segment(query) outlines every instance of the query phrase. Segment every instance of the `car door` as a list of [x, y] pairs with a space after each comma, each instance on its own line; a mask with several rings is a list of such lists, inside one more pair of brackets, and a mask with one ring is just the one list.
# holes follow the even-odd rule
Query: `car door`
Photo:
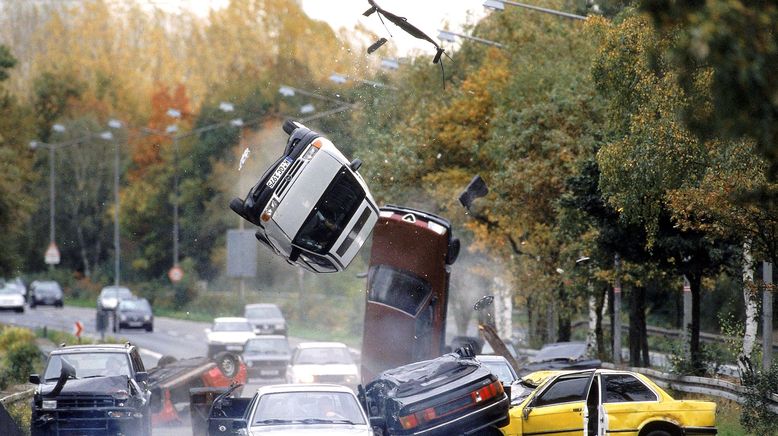
[[523, 435], [566, 436], [584, 434], [584, 412], [586, 408], [586, 398], [594, 373], [590, 371], [559, 376], [533, 398], [529, 404], [522, 412], [523, 424]]
[[601, 388], [601, 405], [600, 409], [609, 433], [618, 432], [619, 435], [637, 435], [639, 431], [639, 425], [645, 421], [646, 416], [659, 401], [659, 395], [633, 373], [606, 373], [600, 374]]

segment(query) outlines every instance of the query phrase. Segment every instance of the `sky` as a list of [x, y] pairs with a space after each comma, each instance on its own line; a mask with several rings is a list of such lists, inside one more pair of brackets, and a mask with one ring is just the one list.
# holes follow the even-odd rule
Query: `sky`
[[[352, 28], [359, 22], [379, 35], [387, 38], [401, 56], [407, 56], [413, 53], [420, 54], [435, 53], [430, 43], [411, 37], [394, 25], [388, 22], [384, 28], [376, 14], [366, 18], [361, 14], [370, 7], [368, 0], [288, 0], [300, 2], [307, 15], [314, 19], [327, 22], [336, 32], [340, 27]], [[448, 29], [457, 32], [461, 31], [463, 24], [476, 21], [486, 14], [482, 0], [375, 0], [379, 6], [395, 14], [406, 18], [412, 24], [437, 41], [438, 30], [447, 25]], [[209, 10], [224, 7], [229, 0], [146, 0], [166, 10], [175, 10], [181, 8], [189, 9], [201, 16], [207, 16]], [[391, 37], [386, 29], [391, 33]]]

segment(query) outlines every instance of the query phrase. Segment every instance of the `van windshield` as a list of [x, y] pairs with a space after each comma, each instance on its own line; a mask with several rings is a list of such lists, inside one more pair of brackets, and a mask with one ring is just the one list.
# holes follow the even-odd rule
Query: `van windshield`
[[368, 300], [385, 304], [398, 309], [411, 315], [415, 316], [432, 291], [429, 283], [416, 275], [387, 265], [377, 265], [370, 268], [368, 276]]
[[314, 253], [325, 254], [340, 236], [351, 218], [365, 197], [365, 191], [348, 169], [344, 167], [335, 177], [305, 221], [294, 239], [293, 244], [297, 245]]

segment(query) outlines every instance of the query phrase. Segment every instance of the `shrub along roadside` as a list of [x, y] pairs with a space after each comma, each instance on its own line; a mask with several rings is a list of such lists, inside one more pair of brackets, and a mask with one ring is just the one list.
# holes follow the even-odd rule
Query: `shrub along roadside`
[[35, 343], [35, 334], [31, 331], [24, 328], [7, 326], [0, 329], [0, 391], [11, 385], [24, 383], [30, 373], [36, 372], [37, 369], [41, 367], [41, 358], [40, 353]]

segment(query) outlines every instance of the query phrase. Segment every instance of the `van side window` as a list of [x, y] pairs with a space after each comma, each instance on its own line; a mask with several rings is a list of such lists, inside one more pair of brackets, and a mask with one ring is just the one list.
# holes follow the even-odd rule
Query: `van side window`
[[604, 387], [605, 391], [604, 396], [603, 403], [616, 403], [627, 402], [650, 401], [657, 401], [657, 395], [634, 376], [627, 374], [609, 374], [603, 376], [604, 380]]
[[391, 267], [387, 265], [379, 265], [370, 267], [368, 278], [368, 300], [385, 304], [415, 316], [431, 293], [431, 287], [429, 283], [412, 273]]

